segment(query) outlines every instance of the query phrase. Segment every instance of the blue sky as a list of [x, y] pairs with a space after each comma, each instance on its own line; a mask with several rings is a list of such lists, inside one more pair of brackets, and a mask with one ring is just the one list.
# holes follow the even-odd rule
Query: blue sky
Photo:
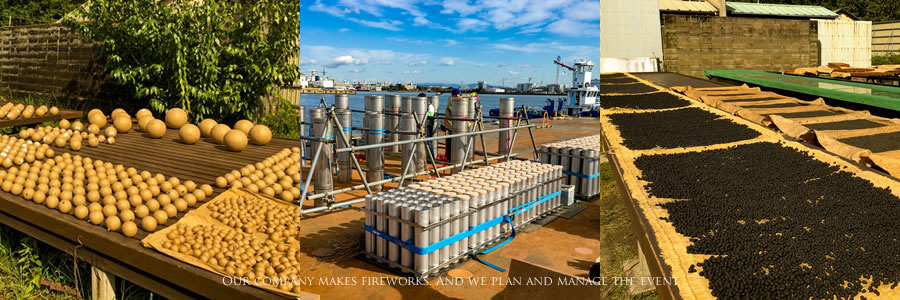
[[[506, 86], [512, 86], [531, 77], [533, 82], [555, 83], [556, 68], [552, 61], [559, 55], [569, 66], [576, 59], [589, 59], [596, 62], [599, 57], [600, 0], [326, 0], [309, 0], [303, 2], [301, 17], [301, 61], [303, 72], [308, 74], [311, 69], [321, 70], [326, 67], [329, 77], [349, 81], [370, 81], [468, 83], [482, 80], [497, 86], [505, 80]], [[560, 83], [571, 84], [571, 74], [560, 75]]]

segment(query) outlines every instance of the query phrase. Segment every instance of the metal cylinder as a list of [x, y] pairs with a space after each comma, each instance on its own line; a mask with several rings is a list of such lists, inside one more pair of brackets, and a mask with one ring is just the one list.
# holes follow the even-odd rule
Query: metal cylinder
[[[480, 104], [477, 97], [468, 97], [468, 118], [472, 120], [476, 120], [476, 114], [477, 112], [476, 107], [480, 108]], [[472, 132], [476, 131], [476, 122], [467, 122], [466, 124], [467, 128], [467, 132]], [[468, 158], [474, 158], [474, 148], [475, 150], [474, 143], [468, 149]], [[475, 136], [471, 136], [467, 138], [467, 140], [471, 139], [474, 142], [476, 138]]]
[[[380, 147], [375, 147], [367, 150], [366, 160], [367, 166], [366, 178], [368, 182], [372, 182], [379, 181], [384, 179], [384, 148]], [[369, 123], [367, 128], [369, 128], [368, 135], [368, 140], [370, 144], [377, 144], [382, 143], [385, 132], [382, 126], [384, 125], [384, 115], [380, 112], [366, 111], [366, 119]], [[369, 187], [373, 191], [382, 191], [382, 185], [374, 185]]]
[[[400, 218], [409, 222], [415, 223], [413, 208], [414, 204], [411, 202], [405, 202], [400, 205]], [[406, 267], [413, 268], [412, 252], [404, 248], [400, 248], [400, 264]], [[408, 241], [413, 240], [413, 227], [405, 223], [401, 223], [400, 226], [401, 231], [400, 238], [403, 241]]]
[[[428, 226], [430, 223], [430, 218], [429, 213], [431, 208], [426, 204], [415, 207], [414, 211], [415, 217], [415, 223], [420, 226]], [[415, 228], [415, 241], [414, 243], [416, 247], [423, 248], [427, 247], [430, 243], [430, 232], [420, 227]], [[414, 264], [416, 272], [423, 273], [429, 269], [430, 265], [429, 254], [415, 254], [415, 259]]]
[[333, 106], [335, 110], [344, 110], [349, 109], [349, 99], [348, 95], [344, 94], [336, 94], [334, 97], [334, 101]]
[[[375, 254], [375, 238], [373, 233], [366, 231], [365, 234], [365, 252]], [[374, 198], [374, 194], [367, 194], [365, 197], [365, 209], [372, 211], [376, 211], [376, 210], [373, 198]], [[375, 215], [366, 211], [365, 218], [365, 225], [371, 227], [375, 227]]]
[[381, 113], [384, 109], [384, 97], [380, 95], [367, 95], [365, 98], [365, 110], [368, 112], [377, 112]]
[[[450, 205], [451, 201], [446, 198], [442, 198], [440, 203], [441, 207], [441, 221], [448, 220], [452, 215], [452, 208]], [[441, 234], [441, 240], [448, 239], [451, 235], [451, 222], [446, 222], [440, 226]], [[439, 249], [440, 255], [440, 264], [448, 261], [450, 257], [450, 246], [446, 246]]]
[[[412, 110], [418, 118], [418, 124], [424, 123], [426, 119], [427, 107], [427, 97], [414, 97], [412, 100]], [[426, 147], [424, 143], [417, 143], [416, 150], [413, 154], [413, 160], [416, 172], [421, 172], [425, 170], [425, 166], [426, 160], [425, 155]], [[414, 123], [411, 131], [417, 131], [418, 129]], [[417, 136], [413, 136], [414, 139]]]
[[[376, 229], [380, 232], [386, 232], [387, 228], [387, 220], [383, 215], [387, 215], [386, 197], [375, 197], [375, 206], [378, 213], [383, 214], [376, 216]], [[378, 258], [381, 259], [385, 258], [387, 254], [387, 241], [383, 238], [376, 236], [376, 251], [375, 253]]]
[[[590, 149], [586, 149], [588, 150], [583, 151], [584, 160], [588, 166], [583, 174], [587, 175], [591, 175], [595, 173], [599, 172], [599, 161], [597, 155], [597, 151]], [[581, 190], [581, 195], [584, 197], [591, 197], [599, 191], [599, 182], [600, 178], [593, 178], [584, 180], [584, 186]]]
[[[398, 95], [386, 95], [385, 100], [385, 112], [395, 114], [401, 113], [401, 97]], [[394, 131], [400, 130], [400, 115], [390, 115], [385, 117], [386, 122], [385, 127], [386, 129]], [[389, 142], [399, 141], [399, 134], [395, 133], [390, 133], [386, 135], [385, 140]], [[400, 152], [400, 146], [396, 145], [387, 147], [386, 151], [393, 152]]]
[[[458, 165], [463, 162], [465, 157], [466, 145], [468, 138], [467, 136], [450, 138], [449, 159], [451, 164]], [[448, 104], [452, 106], [451, 108], [453, 115], [450, 117], [464, 119], [468, 119], [469, 114], [468, 109], [469, 103], [468, 98], [451, 98]], [[468, 122], [466, 121], [451, 121], [451, 134], [457, 134], [466, 133]], [[456, 173], [460, 171], [459, 167], [454, 168], [452, 173]]]
[[[400, 261], [399, 245], [395, 243], [388, 243], [388, 261], [395, 263], [399, 263]], [[400, 239], [400, 223], [395, 219], [389, 219], [388, 228], [388, 234], [392, 237], [396, 239]], [[398, 201], [389, 201], [387, 204], [388, 215], [394, 218], [400, 218], [400, 207]]]
[[[400, 129], [401, 131], [410, 132], [415, 131], [415, 120], [412, 114], [413, 110], [412, 97], [408, 96], [403, 96], [401, 99], [401, 110]], [[407, 169], [408, 158], [414, 155], [412, 150], [413, 144], [400, 145], [402, 155], [401, 166], [401, 170], [408, 170], [407, 173], [411, 174], [415, 173], [415, 167]], [[405, 134], [399, 134], [399, 139], [402, 141], [413, 139], [415, 135]]]
[[[337, 183], [350, 183], [352, 179], [352, 152], [343, 152], [337, 154], [337, 162], [338, 170]], [[335, 132], [339, 131], [343, 131], [344, 135], [349, 139], [352, 135], [352, 112], [348, 109], [343, 109], [341, 110], [335, 110], [335, 114], [342, 127], [338, 128], [336, 123], [334, 130]], [[350, 146], [337, 134], [335, 134], [338, 148], [346, 148]]]
[[[499, 117], [499, 128], [508, 128], [512, 127], [512, 120], [514, 113], [515, 98], [500, 98]], [[511, 143], [512, 132], [508, 131], [503, 131], [499, 133], [498, 150], [498, 154], [504, 155], [508, 154], [511, 148], [510, 141]]]
[[[330, 192], [333, 188], [333, 182], [331, 166], [332, 156], [331, 145], [323, 142], [318, 160], [315, 167], [315, 172], [313, 175], [314, 193]], [[313, 136], [321, 138], [333, 139], [332, 128], [328, 124], [328, 119], [324, 117], [324, 112], [321, 117], [312, 118], [313, 128]], [[315, 200], [315, 206], [317, 207], [325, 205], [325, 198]], [[319, 148], [320, 142], [313, 142], [310, 148], [314, 151]], [[315, 109], [310, 109], [311, 114]], [[324, 109], [318, 108], [320, 110], [324, 111]]]
[[309, 118], [312, 122], [313, 119], [320, 118], [324, 118], [326, 110], [322, 107], [314, 107], [309, 109]]
[[[430, 204], [431, 205], [430, 214], [430, 224], [436, 224], [441, 221], [442, 208], [440, 201], [435, 201]], [[435, 251], [429, 254], [429, 268], [433, 268], [441, 264], [440, 259], [441, 257], [439, 251]], [[436, 227], [429, 230], [430, 236], [430, 244], [433, 244], [441, 240], [441, 231], [440, 227]]]

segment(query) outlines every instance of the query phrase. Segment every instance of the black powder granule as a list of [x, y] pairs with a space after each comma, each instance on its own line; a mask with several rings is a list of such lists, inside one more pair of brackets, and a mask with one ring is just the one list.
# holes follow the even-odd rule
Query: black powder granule
[[627, 94], [644, 93], [660, 91], [658, 89], [645, 84], [639, 83], [632, 84], [602, 84], [598, 87], [601, 94], [618, 93]]
[[621, 108], [644, 109], [660, 109], [681, 107], [690, 105], [689, 101], [680, 98], [670, 93], [661, 91], [662, 92], [655, 93], [632, 95], [607, 96], [602, 94], [599, 98], [599, 103], [602, 108]]
[[750, 102], [763, 101], [774, 100], [783, 99], [785, 98], [777, 97], [762, 97], [758, 98], [753, 98], [733, 99], [727, 99], [721, 101], [723, 102]]
[[848, 130], [865, 129], [881, 127], [886, 126], [886, 125], [864, 119], [857, 119], [853, 120], [849, 120], [826, 123], [806, 124], [804, 126], [813, 130]]
[[616, 84], [629, 83], [633, 83], [638, 82], [638, 80], [630, 77], [623, 76], [621, 77], [600, 78], [600, 83], [601, 85], [608, 84]]
[[785, 108], [803, 106], [803, 104], [795, 103], [777, 103], [775, 104], [751, 105], [745, 106], [741, 106], [744, 108], [759, 109], [778, 108]]
[[669, 213], [668, 219], [679, 233], [690, 238], [693, 244], [686, 249], [689, 254], [713, 255], [698, 265], [702, 268], [699, 274], [708, 279], [712, 295], [721, 299], [800, 299], [849, 298], [881, 286], [894, 286], [900, 279], [900, 201], [888, 189], [880, 188], [837, 167], [815, 160], [808, 154], [773, 143], [755, 143], [717, 150], [637, 157], [635, 164], [643, 173], [641, 179], [650, 182], [646, 188], [651, 196], [680, 200], [659, 205]]
[[[774, 114], [786, 118], [809, 118], [814, 117], [833, 116], [841, 113], [831, 111], [823, 110], [819, 110], [817, 111], [796, 112], [792, 113], [782, 113]], [[768, 114], [765, 116], [774, 115], [772, 114]]]
[[760, 133], [740, 124], [735, 123], [710, 112], [697, 108], [686, 108], [676, 110], [645, 113], [623, 113], [609, 115], [612, 123], [617, 126], [624, 140], [623, 144], [628, 148], [638, 150], [652, 149], [657, 147], [666, 148], [672, 148], [711, 145], [739, 141], [759, 137]]
[[870, 150], [874, 153], [896, 150], [900, 150], [900, 132], [894, 132], [890, 133], [886, 133], [840, 139], [838, 140], [846, 144], [857, 147]]

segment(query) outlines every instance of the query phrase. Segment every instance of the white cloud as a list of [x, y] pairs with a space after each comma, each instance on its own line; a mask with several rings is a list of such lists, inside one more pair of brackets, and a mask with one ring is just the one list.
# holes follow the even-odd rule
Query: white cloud
[[334, 59], [330, 62], [324, 65], [325, 67], [332, 68], [337, 68], [346, 65], [363, 65], [368, 64], [368, 59], [363, 60], [361, 59], [355, 59], [349, 55], [344, 56], [340, 56]]
[[447, 57], [445, 57], [441, 59], [440, 65], [445, 66], [452, 66], [456, 64], [456, 62], [454, 59]]
[[521, 72], [511, 71], [512, 70], [508, 71], [508, 74], [512, 75], [510, 76], [515, 76], [519, 74]]
[[400, 31], [403, 30], [397, 26], [404, 24], [401, 22], [396, 20], [386, 21], [383, 20], [378, 22], [353, 18], [347, 18], [347, 20], [355, 22], [364, 26], [383, 29], [393, 31]]
[[423, 72], [424, 71], [418, 70], [406, 70], [405, 69], [404, 74], [419, 74]]
[[447, 46], [455, 46], [460, 44], [460, 43], [454, 40], [450, 39], [445, 39], [441, 40], [444, 41]]
[[561, 44], [555, 41], [551, 42], [534, 42], [522, 45], [519, 45], [507, 43], [496, 43], [492, 45], [493, 48], [501, 50], [528, 53], [556, 53], [563, 52], [573, 56], [589, 57], [597, 52], [596, 48], [590, 46]]
[[419, 60], [421, 61], [416, 61], [408, 64], [408, 66], [424, 66], [428, 64], [428, 61], [424, 60]]
[[431, 45], [435, 44], [431, 41], [422, 40], [405, 38], [395, 37], [389, 37], [391, 38], [387, 38], [387, 40], [406, 44], [413, 44], [421, 46], [424, 45]]
[[316, 0], [315, 4], [309, 7], [310, 10], [313, 11], [323, 12], [333, 16], [339, 17], [343, 17], [351, 11], [345, 9], [343, 10], [335, 6], [331, 5], [325, 5], [321, 3], [321, 0]]
[[460, 32], [473, 31], [479, 32], [480, 31], [484, 31], [489, 24], [490, 24], [484, 21], [478, 19], [468, 18], [463, 18], [458, 21], [457, 27]]
[[563, 35], [575, 37], [584, 37], [586, 36], [591, 37], [593, 36], [600, 37], [600, 25], [596, 24], [574, 21], [567, 19], [562, 19], [552, 23], [547, 26], [547, 31]]
[[503, 68], [507, 66], [507, 64], [499, 64], [498, 63], [497, 68]]
[[352, 69], [354, 70], [349, 71], [353, 73], [358, 73], [366, 71], [363, 69], [364, 70], [356, 69]]
[[301, 65], [312, 64], [316, 64], [317, 62], [317, 60], [313, 59], [306, 59], [302, 58], [300, 59], [300, 63]]
[[466, 16], [477, 12], [481, 10], [480, 6], [474, 5], [469, 5], [468, 0], [446, 0], [442, 3], [443, 9], [440, 13], [447, 14], [452, 14], [456, 12], [463, 16]]
[[338, 31], [342, 33], [350, 31], [350, 29], [348, 28], [340, 28]]

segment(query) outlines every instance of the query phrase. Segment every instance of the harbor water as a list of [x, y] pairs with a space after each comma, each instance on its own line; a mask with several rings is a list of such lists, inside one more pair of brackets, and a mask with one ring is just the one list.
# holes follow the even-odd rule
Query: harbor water
[[[527, 95], [505, 94], [477, 94], [483, 106], [483, 115], [489, 115], [490, 109], [500, 108], [500, 98], [504, 98], [511, 97], [515, 99], [515, 107], [519, 108], [524, 104], [540, 110], [549, 102], [545, 100], [550, 99], [556, 100], [559, 97], [566, 97], [563, 95]], [[365, 105], [364, 97], [368, 95], [387, 95], [392, 94], [404, 96], [416, 96], [420, 92], [360, 92], [356, 94], [347, 95], [349, 98], [349, 108], [353, 110], [365, 110]], [[331, 105], [334, 101], [334, 94], [300, 94], [301, 105], [304, 105], [308, 109], [319, 104], [320, 99], [324, 98], [327, 104]], [[440, 107], [438, 111], [443, 113], [447, 104], [450, 94], [446, 93], [441, 95], [439, 103]], [[362, 115], [354, 114], [353, 123], [354, 128], [362, 126]], [[433, 96], [437, 93], [424, 93], [428, 96]]]

